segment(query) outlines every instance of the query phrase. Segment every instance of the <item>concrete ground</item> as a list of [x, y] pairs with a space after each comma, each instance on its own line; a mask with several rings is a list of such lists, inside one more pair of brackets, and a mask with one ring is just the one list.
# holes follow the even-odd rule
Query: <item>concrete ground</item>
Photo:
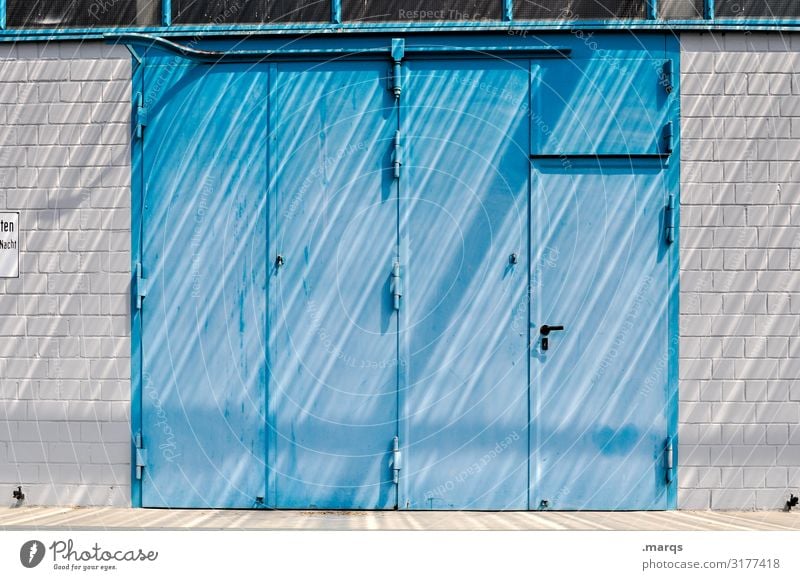
[[710, 530], [721, 531], [766, 530], [781, 531], [800, 530], [800, 512], [722, 512], [700, 511], [642, 512], [384, 512], [292, 511], [184, 510], [115, 508], [23, 507], [19, 508], [0, 508], [0, 530], [45, 529], [49, 530], [136, 529], [161, 529], [304, 530], [638, 530]]

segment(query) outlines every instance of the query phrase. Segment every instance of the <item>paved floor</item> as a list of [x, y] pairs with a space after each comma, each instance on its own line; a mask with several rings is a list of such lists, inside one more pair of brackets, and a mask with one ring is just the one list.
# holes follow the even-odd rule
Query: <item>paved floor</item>
[[800, 530], [800, 512], [720, 512], [698, 511], [647, 512], [344, 512], [204, 510], [184, 510], [101, 508], [24, 507], [20, 508], [0, 508], [0, 529], [12, 530], [17, 529], [185, 529], [189, 528], [255, 530], [734, 530]]

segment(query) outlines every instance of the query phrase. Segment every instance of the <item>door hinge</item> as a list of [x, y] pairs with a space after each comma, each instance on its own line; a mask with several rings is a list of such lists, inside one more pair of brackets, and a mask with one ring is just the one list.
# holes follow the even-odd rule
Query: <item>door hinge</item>
[[401, 134], [399, 130], [395, 132], [392, 156], [392, 162], [394, 173], [394, 178], [399, 179], [400, 177], [401, 167], [403, 163], [403, 146], [401, 140]]
[[402, 280], [399, 261], [395, 261], [392, 267], [391, 276], [391, 291], [393, 303], [393, 309], [399, 312], [401, 305], [401, 300], [403, 293]]
[[664, 211], [665, 215], [665, 242], [668, 244], [672, 244], [675, 238], [676, 220], [676, 203], [674, 194], [669, 194], [667, 204]]
[[668, 437], [665, 444], [665, 461], [666, 481], [669, 485], [673, 481], [675, 473], [675, 446], [672, 437]]
[[673, 152], [674, 144], [674, 139], [673, 122], [669, 120], [664, 126], [662, 131], [663, 145], [663, 152], [666, 154], [670, 154]]
[[144, 106], [143, 93], [137, 93], [136, 98], [136, 106], [135, 133], [137, 139], [141, 139], [143, 135], [143, 128], [148, 124], [148, 109]]
[[135, 456], [136, 478], [137, 479], [141, 480], [143, 471], [147, 463], [147, 451], [143, 446], [143, 440], [141, 432], [140, 430], [136, 435], [135, 440]]
[[134, 292], [136, 300], [136, 309], [141, 311], [143, 300], [147, 295], [148, 286], [147, 279], [142, 274], [142, 266], [141, 262], [137, 262], [136, 267]]
[[673, 61], [668, 59], [664, 64], [662, 70], [662, 78], [661, 83], [666, 93], [670, 95], [673, 90], [674, 86], [674, 82]]
[[393, 484], [399, 484], [400, 471], [402, 467], [402, 454], [400, 450], [399, 437], [395, 436], [392, 443], [392, 453], [391, 466], [393, 474]]
[[393, 38], [391, 46], [391, 57], [393, 62], [390, 77], [390, 89], [396, 99], [399, 99], [402, 92], [402, 61], [404, 57], [404, 39], [400, 38]]

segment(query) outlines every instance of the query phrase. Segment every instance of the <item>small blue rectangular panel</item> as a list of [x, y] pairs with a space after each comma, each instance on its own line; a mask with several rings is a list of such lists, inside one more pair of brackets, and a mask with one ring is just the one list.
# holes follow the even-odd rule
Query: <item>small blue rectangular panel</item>
[[397, 254], [397, 207], [396, 186], [391, 168], [391, 155], [397, 124], [397, 112], [387, 84], [388, 62], [279, 63], [270, 105], [274, 112], [270, 153], [275, 160], [271, 194], [275, 199], [274, 227], [270, 233], [270, 346], [271, 373], [269, 401], [271, 422], [268, 427], [276, 441], [270, 459], [270, 503], [276, 507], [374, 509], [395, 507], [397, 500], [390, 461], [393, 439], [397, 433], [397, 318], [392, 302], [390, 279]]
[[267, 72], [265, 66], [240, 65], [215, 66], [174, 65], [145, 68], [143, 105], [147, 110], [147, 123], [143, 128], [144, 195], [143, 199], [142, 250], [143, 273], [150, 287], [142, 307], [142, 419], [143, 441], [148, 457], [142, 486], [144, 507], [255, 507], [265, 495], [265, 417], [266, 371], [265, 354], [266, 276], [266, 172]]
[[406, 491], [400, 507], [414, 509], [526, 509], [528, 500], [528, 295], [528, 120], [529, 62], [481, 58], [468, 60], [409, 60], [403, 99], [401, 132], [408, 151], [401, 191], [401, 231], [406, 294], [401, 344], [408, 362], [402, 416], [406, 458], [403, 480]]
[[531, 153], [535, 155], [586, 154], [658, 154], [663, 152], [663, 128], [669, 115], [669, 93], [670, 89], [669, 66], [665, 59], [618, 59], [598, 57], [584, 60], [571, 60], [553, 61], [535, 70], [536, 99], [533, 104]]
[[[532, 439], [532, 508], [563, 510], [667, 509], [666, 449], [669, 409], [669, 310], [671, 301], [668, 250], [665, 240], [664, 208], [667, 200], [666, 181], [659, 163], [646, 166], [617, 161], [575, 160], [556, 160], [550, 165], [539, 163], [534, 172], [532, 218], [533, 267], [532, 272], [532, 425], [536, 426]], [[545, 325], [558, 329], [542, 330]]]

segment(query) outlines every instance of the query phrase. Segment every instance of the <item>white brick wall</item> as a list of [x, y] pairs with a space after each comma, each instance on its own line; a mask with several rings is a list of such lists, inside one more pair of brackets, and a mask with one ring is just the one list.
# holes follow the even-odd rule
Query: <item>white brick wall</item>
[[130, 236], [129, 106], [131, 66], [127, 50], [98, 43], [0, 44], [0, 207], [21, 211], [21, 277], [17, 280], [0, 280], [0, 503], [12, 504], [11, 489], [21, 482], [29, 504], [129, 505], [130, 497], [129, 401], [130, 397], [130, 329], [128, 300]]
[[724, 35], [681, 34], [682, 146], [680, 425], [679, 507], [686, 509], [775, 509], [783, 506], [790, 492], [800, 489], [800, 314], [800, 35], [730, 33]]

